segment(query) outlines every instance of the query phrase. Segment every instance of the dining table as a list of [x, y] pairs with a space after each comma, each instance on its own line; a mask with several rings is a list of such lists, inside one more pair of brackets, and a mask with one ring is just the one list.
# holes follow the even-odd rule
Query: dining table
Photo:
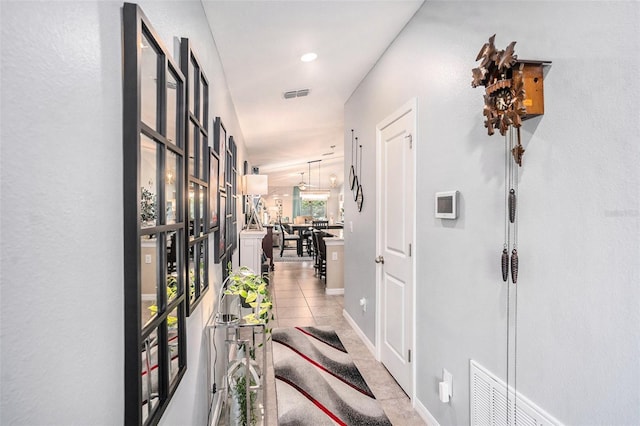
[[[304, 224], [287, 224], [296, 234], [300, 236], [300, 239], [298, 240], [297, 251], [298, 256], [303, 256], [302, 248], [303, 232], [307, 230], [314, 229], [312, 223], [308, 223]], [[329, 224], [328, 226], [321, 228], [317, 228], [323, 230], [325, 233], [335, 236], [330, 232], [327, 231], [334, 230], [343, 230], [343, 224]]]

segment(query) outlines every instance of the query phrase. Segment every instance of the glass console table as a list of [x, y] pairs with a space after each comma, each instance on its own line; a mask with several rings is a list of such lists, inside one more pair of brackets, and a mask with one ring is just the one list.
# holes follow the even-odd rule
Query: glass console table
[[[210, 414], [208, 425], [266, 425], [267, 399], [265, 390], [266, 384], [266, 364], [267, 356], [266, 347], [267, 339], [265, 323], [248, 323], [242, 317], [252, 311], [248, 309], [243, 309], [237, 296], [223, 295], [218, 306], [232, 307], [224, 312], [220, 312], [220, 308], [210, 319], [207, 325], [208, 348], [209, 356], [208, 381]], [[221, 379], [215, 380], [217, 370], [222, 372]], [[221, 361], [222, 365], [216, 366], [217, 361]]]

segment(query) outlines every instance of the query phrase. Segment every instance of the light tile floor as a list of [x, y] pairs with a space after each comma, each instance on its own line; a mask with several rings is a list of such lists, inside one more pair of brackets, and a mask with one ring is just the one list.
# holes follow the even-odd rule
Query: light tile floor
[[[300, 326], [332, 326], [335, 330], [374, 394], [381, 404], [391, 422], [395, 425], [402, 426], [424, 425], [426, 424], [411, 406], [411, 402], [382, 364], [378, 362], [343, 316], [343, 296], [329, 296], [325, 294], [324, 282], [314, 276], [313, 262], [277, 262], [272, 273], [270, 286], [274, 303], [274, 315], [273, 328]], [[267, 425], [277, 425], [277, 408], [271, 348], [271, 341], [267, 347]]]

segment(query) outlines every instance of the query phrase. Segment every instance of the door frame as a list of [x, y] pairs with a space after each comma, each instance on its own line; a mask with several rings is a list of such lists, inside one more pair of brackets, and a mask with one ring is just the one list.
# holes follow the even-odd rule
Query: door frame
[[[381, 230], [382, 222], [380, 213], [382, 208], [381, 196], [382, 186], [382, 143], [381, 134], [383, 129], [412, 110], [414, 114], [411, 133], [413, 146], [411, 150], [411, 159], [413, 166], [413, 210], [412, 251], [411, 255], [412, 273], [411, 311], [412, 330], [409, 345], [412, 349], [411, 364], [411, 387], [408, 395], [414, 406], [416, 391], [416, 334], [416, 264], [415, 259], [418, 251], [416, 235], [416, 196], [417, 192], [416, 177], [417, 172], [416, 163], [417, 119], [417, 98], [413, 97], [376, 125], [376, 257], [382, 250], [381, 237]], [[376, 266], [376, 285], [375, 348], [376, 360], [381, 361], [382, 336], [381, 323], [382, 301], [381, 295], [382, 269]]]

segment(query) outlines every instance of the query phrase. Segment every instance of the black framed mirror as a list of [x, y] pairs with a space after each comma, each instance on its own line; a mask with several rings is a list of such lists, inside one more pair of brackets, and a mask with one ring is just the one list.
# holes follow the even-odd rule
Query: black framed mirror
[[188, 293], [187, 316], [196, 308], [209, 288], [208, 265], [208, 239], [211, 225], [210, 212], [211, 199], [209, 188], [210, 180], [211, 158], [209, 150], [209, 84], [206, 76], [188, 38], [181, 38], [180, 45], [180, 63], [182, 72], [186, 78], [185, 109], [185, 122], [187, 126], [185, 134], [185, 155], [188, 160], [185, 175], [185, 180], [188, 184], [188, 214], [189, 226], [184, 245], [186, 251], [188, 267]]
[[123, 7], [123, 140], [124, 306], [124, 356], [125, 378], [124, 384], [125, 424], [154, 425], [158, 423], [186, 370], [186, 310], [185, 237], [186, 233], [185, 178], [186, 163], [184, 138], [185, 132], [185, 78], [140, 8], [136, 4], [125, 3]]

